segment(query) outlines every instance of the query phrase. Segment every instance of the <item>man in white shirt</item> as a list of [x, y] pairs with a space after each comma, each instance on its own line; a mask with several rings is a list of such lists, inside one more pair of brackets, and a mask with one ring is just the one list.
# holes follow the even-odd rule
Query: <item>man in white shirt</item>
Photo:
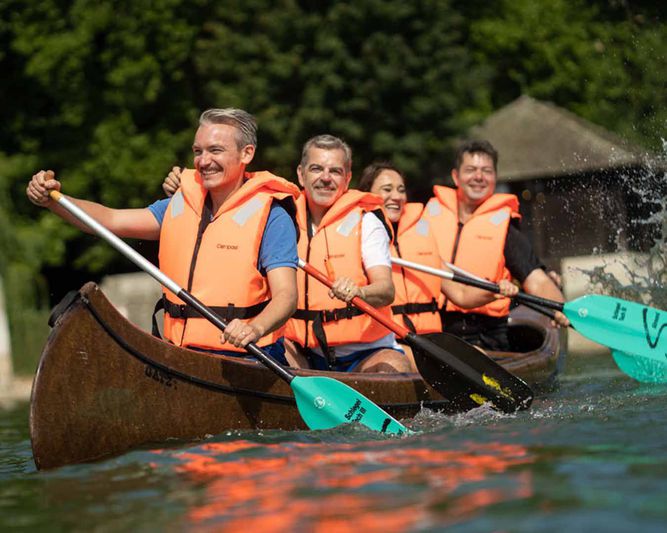
[[299, 300], [296, 312], [288, 322], [285, 335], [287, 353], [295, 357], [306, 356], [310, 367], [342, 371], [381, 372], [408, 372], [412, 370], [408, 359], [396, 342], [394, 334], [349, 304], [356, 295], [390, 317], [390, 305], [394, 298], [391, 268], [390, 248], [391, 230], [382, 210], [382, 200], [375, 195], [349, 189], [352, 159], [350, 147], [339, 138], [329, 135], [319, 135], [309, 140], [304, 146], [297, 172], [303, 191], [297, 202], [297, 221], [300, 231], [298, 247], [300, 257], [334, 280], [331, 291], [301, 271], [298, 275]]

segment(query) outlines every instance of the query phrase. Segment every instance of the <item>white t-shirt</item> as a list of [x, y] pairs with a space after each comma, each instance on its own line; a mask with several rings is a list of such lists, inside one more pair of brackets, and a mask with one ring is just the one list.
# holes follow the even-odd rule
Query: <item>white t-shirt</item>
[[[362, 235], [361, 242], [363, 267], [367, 270], [377, 266], [384, 266], [391, 267], [390, 239], [385, 227], [376, 215], [372, 213], [365, 213], [362, 219]], [[375, 341], [368, 343], [352, 343], [336, 347], [336, 356], [341, 357], [363, 350], [395, 349], [401, 350], [396, 340], [394, 333], [389, 334]], [[322, 350], [318, 346], [312, 350], [319, 355], [323, 356]]]

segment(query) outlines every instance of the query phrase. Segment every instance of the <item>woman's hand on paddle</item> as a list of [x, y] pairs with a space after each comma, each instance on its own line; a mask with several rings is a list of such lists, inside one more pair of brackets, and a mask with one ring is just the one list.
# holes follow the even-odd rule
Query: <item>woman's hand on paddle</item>
[[558, 327], [566, 327], [570, 326], [570, 322], [568, 318], [561, 312], [559, 311], [555, 311], [554, 315], [554, 319], [552, 321], [552, 325]]
[[519, 287], [510, 281], [503, 279], [498, 284], [499, 289], [500, 293], [495, 295], [495, 299], [501, 299], [507, 297], [512, 297], [517, 295], [519, 291]]
[[359, 287], [348, 277], [341, 277], [334, 281], [329, 293], [329, 297], [333, 298], [337, 298], [348, 303], [356, 296], [364, 297], [363, 290]]
[[258, 327], [250, 323], [245, 323], [238, 319], [233, 319], [227, 326], [221, 336], [221, 343], [229, 343], [241, 349], [251, 342], [255, 342], [261, 338], [263, 334]]
[[553, 270], [551, 270], [547, 272], [547, 276], [551, 279], [558, 288], [560, 290], [562, 290], [563, 286], [562, 285], [562, 279], [560, 275], [556, 272]]
[[183, 169], [180, 167], [174, 166], [165, 179], [162, 185], [163, 190], [168, 197], [173, 196], [180, 186], [180, 177]]
[[60, 182], [55, 179], [55, 173], [51, 170], [44, 171], [42, 170], [32, 176], [32, 178], [26, 189], [27, 196], [32, 203], [38, 206], [48, 208], [53, 202], [49, 195], [50, 191], [55, 190], [60, 191], [61, 187]]

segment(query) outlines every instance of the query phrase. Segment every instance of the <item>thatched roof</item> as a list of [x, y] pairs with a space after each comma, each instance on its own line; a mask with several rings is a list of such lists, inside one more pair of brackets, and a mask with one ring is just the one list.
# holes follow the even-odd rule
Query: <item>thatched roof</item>
[[554, 177], [615, 168], [644, 166], [650, 158], [646, 151], [630, 144], [608, 131], [550, 103], [542, 102], [527, 96], [523, 96], [492, 114], [482, 125], [471, 129], [471, 137], [489, 140], [499, 152], [498, 181], [511, 181]]

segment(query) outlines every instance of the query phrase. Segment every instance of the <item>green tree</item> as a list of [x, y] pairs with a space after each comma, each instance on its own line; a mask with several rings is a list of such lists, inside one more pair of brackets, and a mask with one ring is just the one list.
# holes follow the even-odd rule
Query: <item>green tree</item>
[[659, 149], [667, 118], [667, 93], [664, 89], [667, 66], [667, 29], [650, 5], [630, 8], [627, 2], [611, 1], [556, 0], [549, 2], [533, 2], [529, 0], [501, 0], [490, 5], [468, 6], [468, 10], [478, 9], [470, 25], [470, 43], [477, 61], [490, 66], [494, 72], [488, 87], [491, 107], [498, 108], [522, 94], [553, 102], [613, 131], [626, 138], [653, 149]]
[[[460, 41], [465, 21], [444, 1], [405, 3], [397, 0], [357, 2], [308, 2], [258, 0], [225, 2], [166, 0], [123, 2], [79, 0], [67, 4], [53, 0], [20, 2], [3, 0], [1, 10], [9, 15], [0, 28], [0, 39], [4, 46], [2, 91], [14, 105], [0, 109], [0, 118], [9, 126], [0, 137], [3, 158], [0, 170], [16, 203], [18, 218], [32, 225], [37, 217], [44, 266], [63, 264], [91, 275], [128, 268], [109, 248], [28, 205], [24, 195], [25, 182], [33, 169], [54, 168], [63, 181], [64, 191], [115, 206], [138, 207], [159, 196], [161, 179], [173, 163], [189, 164], [192, 130], [199, 112], [206, 107], [239, 106], [253, 111], [260, 121], [260, 150], [253, 168], [268, 168], [292, 178], [302, 143], [311, 135], [328, 131], [345, 137], [355, 149], [355, 171], [377, 157], [393, 157], [425, 190], [450, 138], [492, 109], [480, 105], [481, 69], [473, 68]], [[47, 249], [55, 240], [69, 243], [65, 248]], [[31, 165], [14, 163], [31, 159]]]
[[[159, 195], [159, 184], [166, 169], [178, 160], [183, 144], [190, 142], [190, 130], [199, 106], [186, 75], [200, 23], [198, 18], [207, 8], [206, 3], [163, 0], [124, 2], [78, 0], [73, 2], [1, 0], [0, 5], [0, 67], [3, 71], [0, 88], [4, 105], [0, 107], [0, 193], [0, 212], [9, 213], [0, 235], [3, 242], [0, 264], [7, 288], [12, 336], [15, 344], [35, 338], [32, 311], [38, 312], [48, 305], [49, 294], [56, 298], [72, 287], [72, 279], [88, 278], [128, 268], [128, 264], [94, 239], [86, 236], [26, 202], [25, 187], [31, 173], [40, 168], [56, 168], [67, 192], [118, 206], [138, 206]], [[30, 345], [13, 350], [20, 355], [31, 351]], [[50, 287], [39, 275], [50, 271]]]
[[354, 148], [356, 172], [375, 158], [391, 158], [401, 165], [422, 189], [430, 185], [430, 176], [440, 168], [439, 162], [450, 138], [491, 111], [479, 97], [485, 69], [472, 66], [468, 52], [461, 43], [465, 22], [446, 1], [403, 2], [399, 0], [370, 0], [363, 2], [317, 2], [315, 8], [293, 2], [229, 2], [215, 10], [207, 32], [198, 43], [196, 69], [210, 76], [202, 86], [206, 102], [226, 102], [247, 107], [258, 114], [260, 126], [260, 148], [256, 166], [267, 166], [288, 177], [293, 176], [303, 142], [312, 135], [327, 132], [344, 137]]

